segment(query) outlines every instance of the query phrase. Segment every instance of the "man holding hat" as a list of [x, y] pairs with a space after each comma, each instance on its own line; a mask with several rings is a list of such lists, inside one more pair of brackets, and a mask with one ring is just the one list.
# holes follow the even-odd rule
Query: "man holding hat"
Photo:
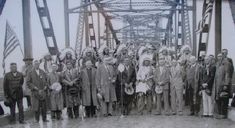
[[24, 122], [23, 102], [23, 89], [22, 87], [24, 82], [24, 78], [23, 74], [17, 71], [17, 64], [15, 63], [11, 63], [10, 66], [10, 72], [5, 74], [4, 78], [4, 82], [3, 84], [4, 90], [4, 94], [7, 101], [5, 101], [6, 103], [4, 104], [8, 104], [10, 108], [10, 114], [11, 112], [10, 120], [11, 122], [15, 121], [15, 109], [16, 103], [17, 103], [19, 111], [19, 122], [23, 124]]
[[[123, 62], [124, 66], [124, 70], [123, 72], [119, 71], [118, 74], [118, 79], [117, 83], [120, 83], [116, 89], [119, 89], [119, 91], [116, 91], [120, 93], [119, 96], [120, 94], [119, 99], [123, 94], [123, 102], [124, 108], [122, 113], [124, 114], [122, 115], [129, 115], [130, 111], [134, 96], [134, 89], [136, 78], [136, 74], [135, 69], [132, 63], [131, 62], [130, 58], [124, 58]], [[123, 86], [122, 89], [123, 89], [121, 92], [121, 86]]]
[[33, 69], [29, 72], [27, 79], [27, 84], [31, 90], [32, 106], [32, 110], [35, 111], [35, 118], [36, 122], [39, 122], [40, 113], [42, 116], [43, 122], [48, 122], [46, 115], [47, 109], [46, 95], [48, 87], [47, 79], [47, 75], [46, 74], [43, 70], [39, 68], [40, 64], [41, 63], [37, 60], [35, 60]]
[[65, 88], [65, 94], [66, 104], [68, 116], [70, 118], [77, 118], [79, 117], [79, 113], [80, 97], [80, 93], [81, 89], [79, 81], [80, 79], [80, 75], [77, 69], [73, 68], [73, 66], [72, 62], [68, 61], [66, 64], [67, 69], [62, 73], [62, 82]]

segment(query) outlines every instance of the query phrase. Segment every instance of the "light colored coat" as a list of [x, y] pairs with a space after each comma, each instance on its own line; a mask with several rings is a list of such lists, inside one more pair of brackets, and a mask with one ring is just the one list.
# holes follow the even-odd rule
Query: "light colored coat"
[[116, 77], [116, 74], [114, 69], [113, 66], [109, 65], [106, 66], [110, 69], [108, 71], [103, 63], [102, 64], [101, 63], [97, 69], [96, 76], [96, 83], [98, 88], [100, 89], [106, 103], [107, 102], [113, 102], [117, 100], [116, 96], [115, 85], [110, 79], [114, 79], [115, 81]]
[[[50, 90], [50, 106], [52, 111], [61, 110], [63, 109], [63, 99], [62, 90], [59, 91], [61, 92], [57, 92], [54, 90]], [[58, 73], [55, 73], [51, 72], [48, 74], [48, 78], [49, 88], [51, 87], [53, 83], [60, 82], [59, 77], [60, 77]]]
[[[89, 79], [87, 68], [86, 68], [81, 71], [81, 76], [82, 92], [82, 104], [85, 106], [90, 106], [91, 104], [91, 99], [92, 99], [93, 105], [96, 106], [97, 106], [97, 88], [95, 78], [96, 80], [96, 69], [94, 68], [90, 69], [93, 71], [91, 71], [92, 77], [91, 75], [92, 83]], [[92, 94], [92, 97], [91, 96]]]

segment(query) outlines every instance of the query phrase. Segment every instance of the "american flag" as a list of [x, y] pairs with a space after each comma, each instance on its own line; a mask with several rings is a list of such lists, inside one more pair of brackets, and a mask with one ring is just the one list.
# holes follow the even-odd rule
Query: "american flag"
[[4, 70], [4, 75], [5, 73], [5, 60], [19, 45], [22, 55], [23, 53], [23, 52], [20, 45], [19, 41], [15, 33], [11, 27], [10, 26], [8, 22], [6, 22], [6, 26], [5, 37], [4, 47], [3, 54], [3, 61], [2, 66]]
[[5, 4], [6, 0], [0, 0], [0, 16], [2, 13], [2, 11]]

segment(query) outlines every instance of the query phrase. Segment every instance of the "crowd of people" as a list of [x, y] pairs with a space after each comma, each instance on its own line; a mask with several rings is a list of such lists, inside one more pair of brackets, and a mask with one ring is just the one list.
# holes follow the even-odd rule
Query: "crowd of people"
[[[49, 54], [45, 55], [42, 59], [34, 60], [32, 65], [29, 63], [24, 67], [22, 72], [17, 71], [17, 63], [11, 63], [10, 66], [11, 71], [4, 76], [4, 84], [5, 104], [9, 106], [11, 111], [11, 121], [15, 122], [15, 107], [17, 103], [19, 110], [19, 122], [24, 124], [23, 97], [27, 98], [28, 105], [35, 114], [35, 119], [37, 123], [41, 114], [43, 122], [47, 122], [47, 112], [49, 111], [53, 120], [62, 119], [62, 110], [66, 108], [67, 112], [68, 118], [77, 118], [81, 115], [87, 117], [97, 117], [98, 113], [102, 116], [107, 117], [113, 115], [115, 111], [127, 116], [127, 115], [134, 114], [177, 115], [181, 116], [186, 114], [184, 111], [187, 105], [191, 109], [187, 115], [195, 116], [212, 117], [223, 119], [227, 117], [227, 113], [229, 101], [233, 94], [231, 90], [232, 80], [234, 69], [232, 59], [227, 58], [228, 50], [223, 48], [222, 52], [215, 56], [202, 54], [197, 58], [191, 54], [191, 49], [188, 45], [182, 46], [178, 53], [166, 46], [156, 47], [150, 44], [142, 44], [136, 47], [131, 45], [121, 44], [113, 51], [106, 46], [101, 46], [98, 50], [88, 47], [84, 50], [81, 56], [77, 59], [76, 54], [72, 49], [68, 48], [63, 50], [54, 58]], [[81, 108], [85, 108], [84, 114]]]

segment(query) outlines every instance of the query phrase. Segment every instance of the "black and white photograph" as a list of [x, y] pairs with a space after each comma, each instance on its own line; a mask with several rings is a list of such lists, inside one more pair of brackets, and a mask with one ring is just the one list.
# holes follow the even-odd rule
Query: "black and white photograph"
[[7, 128], [235, 128], [235, 72], [234, 68], [235, 52], [235, 0], [0, 0], [0, 128]]

